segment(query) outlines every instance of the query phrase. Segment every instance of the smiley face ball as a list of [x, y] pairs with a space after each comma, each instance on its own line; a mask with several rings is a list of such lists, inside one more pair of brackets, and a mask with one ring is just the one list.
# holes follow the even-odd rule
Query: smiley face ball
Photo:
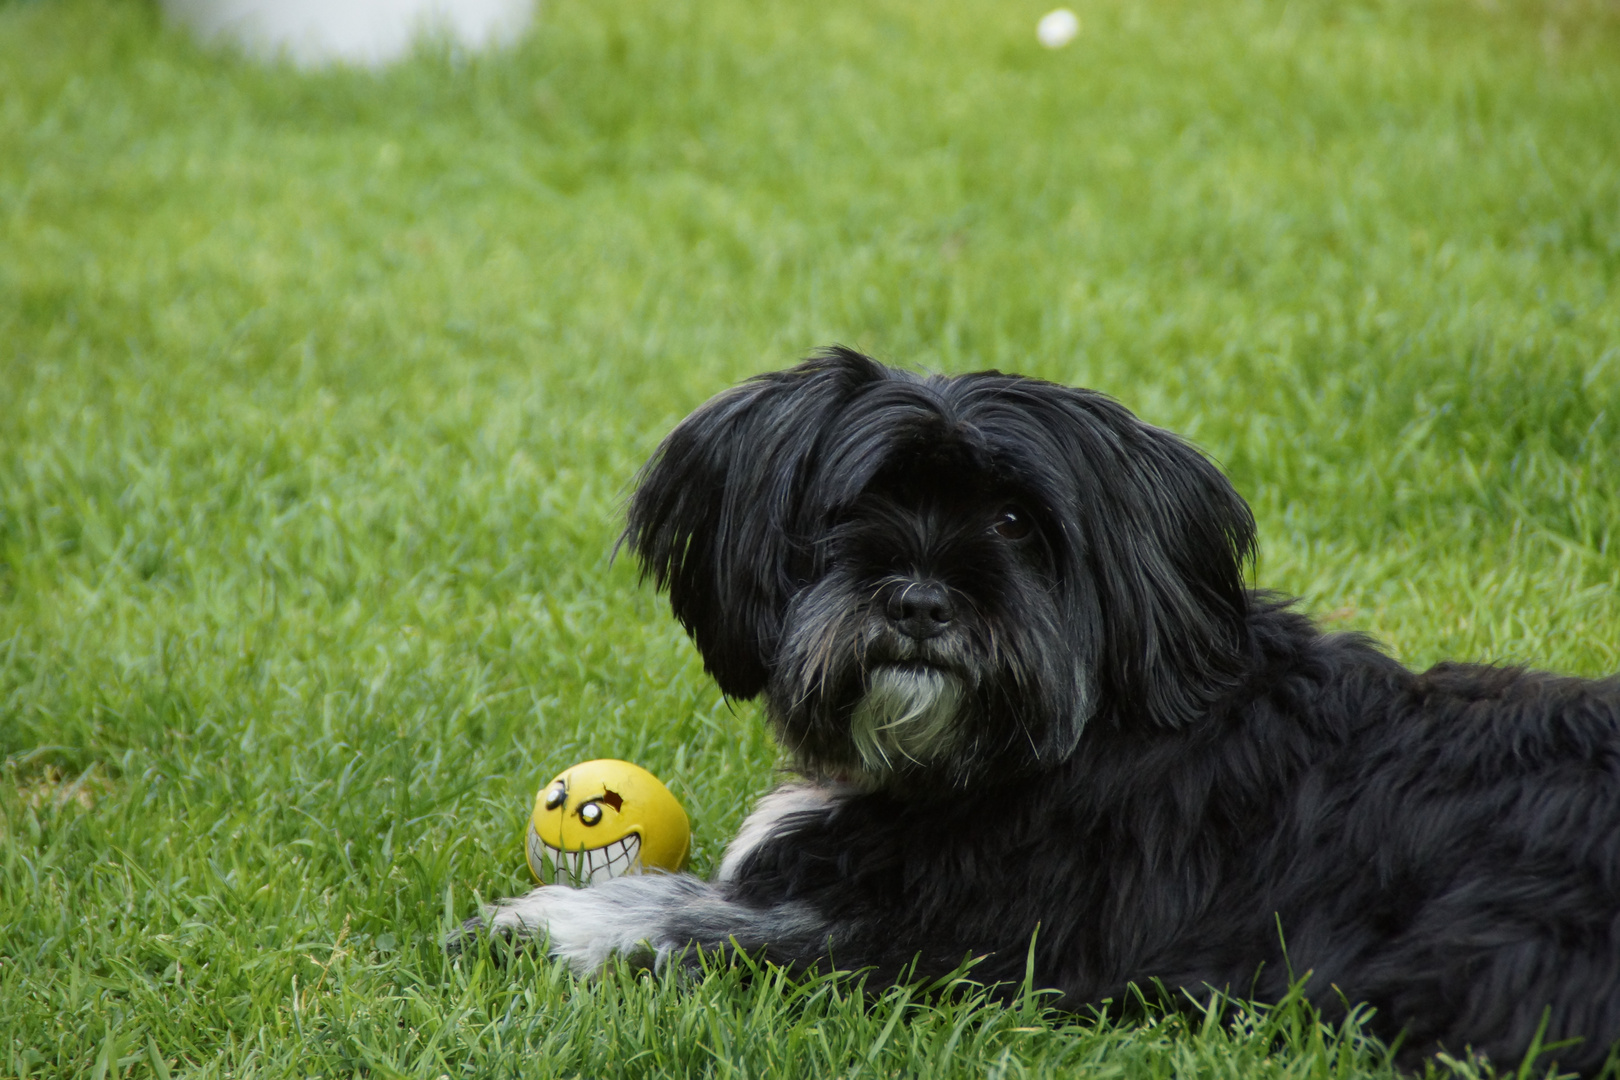
[[525, 844], [528, 866], [540, 884], [585, 885], [615, 877], [652, 871], [678, 871], [684, 867], [690, 850], [690, 828], [686, 813], [669, 789], [648, 771], [629, 762], [601, 758], [571, 766], [539, 790], [529, 825]]

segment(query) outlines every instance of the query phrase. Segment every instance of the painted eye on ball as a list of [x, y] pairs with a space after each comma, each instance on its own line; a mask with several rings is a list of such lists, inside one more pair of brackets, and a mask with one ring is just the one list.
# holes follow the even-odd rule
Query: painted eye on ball
[[999, 511], [992, 527], [996, 534], [1007, 540], [1020, 540], [1028, 536], [1032, 529], [1030, 519], [1020, 508], [1008, 505]]
[[603, 819], [603, 810], [597, 802], [589, 802], [580, 807], [578, 814], [580, 821], [587, 826], [595, 826]]
[[566, 797], [566, 786], [561, 780], [551, 786], [546, 795], [544, 805], [547, 810], [554, 810], [562, 805]]

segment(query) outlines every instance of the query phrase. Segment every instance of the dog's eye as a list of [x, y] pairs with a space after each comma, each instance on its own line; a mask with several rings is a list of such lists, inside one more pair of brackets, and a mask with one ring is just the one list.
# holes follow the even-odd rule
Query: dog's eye
[[1020, 540], [1029, 535], [1032, 527], [1028, 516], [1016, 507], [1008, 506], [999, 511], [992, 529], [1001, 537], [1008, 540]]

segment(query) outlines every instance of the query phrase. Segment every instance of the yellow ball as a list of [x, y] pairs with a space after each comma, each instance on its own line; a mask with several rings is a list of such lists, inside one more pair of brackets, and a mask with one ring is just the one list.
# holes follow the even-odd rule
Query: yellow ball
[[685, 811], [663, 783], [642, 767], [612, 758], [580, 763], [560, 773], [539, 791], [527, 833], [526, 852], [530, 870], [540, 884], [582, 885], [651, 870], [676, 872], [685, 866], [690, 849], [690, 827]]

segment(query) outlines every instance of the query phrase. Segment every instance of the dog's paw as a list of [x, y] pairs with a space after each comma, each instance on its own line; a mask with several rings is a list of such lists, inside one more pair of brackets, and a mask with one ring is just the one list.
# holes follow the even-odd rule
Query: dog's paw
[[443, 943], [444, 952], [454, 959], [476, 949], [481, 940], [488, 946], [490, 955], [498, 961], [504, 960], [511, 951], [523, 943], [521, 939], [515, 939], [509, 932], [494, 930], [482, 913], [469, 918], [446, 934]]
[[468, 919], [446, 935], [444, 946], [446, 952], [452, 956], [459, 955], [473, 948], [482, 937], [492, 945], [515, 946], [538, 939], [543, 941], [547, 936], [548, 925], [545, 917], [547, 894], [568, 890], [561, 886], [542, 886], [525, 895], [481, 906], [478, 914]]
[[452, 956], [461, 953], [486, 931], [490, 940], [517, 943], [531, 940], [548, 942], [548, 954], [567, 963], [577, 974], [588, 975], [600, 970], [615, 953], [630, 959], [658, 960], [670, 949], [659, 945], [657, 912], [638, 902], [636, 884], [644, 879], [623, 879], [597, 886], [577, 889], [558, 885], [541, 886], [522, 896], [506, 899], [484, 907], [479, 914], [446, 936], [445, 948]]

